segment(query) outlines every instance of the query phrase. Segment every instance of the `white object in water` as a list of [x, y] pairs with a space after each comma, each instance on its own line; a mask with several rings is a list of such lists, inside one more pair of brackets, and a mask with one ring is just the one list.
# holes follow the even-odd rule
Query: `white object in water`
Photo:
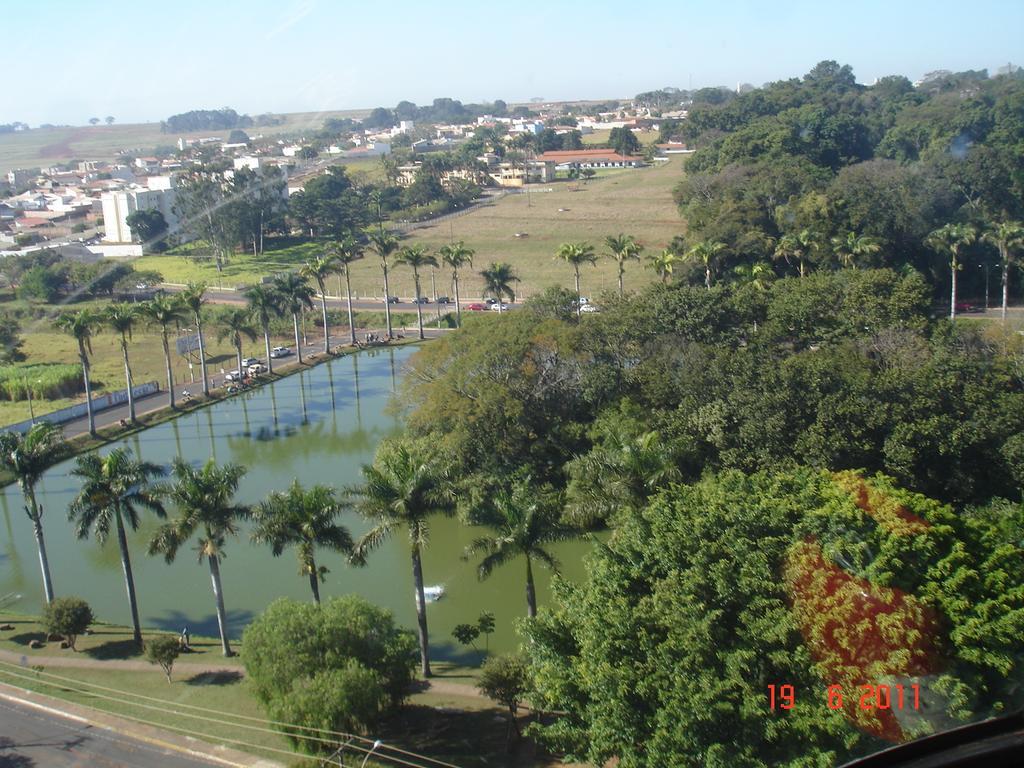
[[424, 598], [427, 603], [435, 602], [445, 595], [445, 587], [438, 585], [434, 586], [430, 586], [424, 587]]

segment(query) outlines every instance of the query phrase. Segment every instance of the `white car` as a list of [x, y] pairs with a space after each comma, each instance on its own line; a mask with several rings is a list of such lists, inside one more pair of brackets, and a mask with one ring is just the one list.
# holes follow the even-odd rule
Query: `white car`
[[490, 310], [495, 311], [508, 311], [508, 305], [504, 303], [495, 303], [490, 305]]
[[243, 369], [246, 369], [255, 364], [260, 362], [260, 360], [256, 358], [251, 358], [247, 357], [242, 359], [241, 364]]
[[239, 370], [235, 369], [225, 374], [225, 382], [238, 382], [242, 380], [242, 376]]
[[267, 372], [267, 367], [262, 364], [262, 363], [258, 361], [250, 365], [247, 369], [249, 376], [256, 376], [263, 373]]
[[275, 359], [282, 358], [292, 355], [292, 351], [289, 347], [283, 346], [278, 347], [274, 347], [271, 352], [270, 357]]

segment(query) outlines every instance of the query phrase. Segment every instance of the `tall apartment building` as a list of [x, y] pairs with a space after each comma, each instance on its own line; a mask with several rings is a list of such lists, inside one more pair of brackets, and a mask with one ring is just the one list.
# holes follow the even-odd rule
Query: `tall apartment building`
[[148, 179], [146, 187], [135, 185], [122, 190], [105, 193], [101, 197], [105, 231], [102, 242], [114, 244], [127, 244], [133, 241], [132, 234], [127, 222], [128, 216], [138, 210], [156, 209], [160, 211], [168, 225], [168, 232], [175, 233], [179, 222], [173, 210], [175, 199], [175, 183], [171, 176], [155, 176]]

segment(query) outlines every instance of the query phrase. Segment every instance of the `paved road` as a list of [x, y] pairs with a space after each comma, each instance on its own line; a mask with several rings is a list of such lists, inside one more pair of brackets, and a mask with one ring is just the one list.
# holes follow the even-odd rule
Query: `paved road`
[[94, 725], [83, 718], [72, 716], [60, 716], [0, 698], [0, 768], [28, 768], [34, 766], [53, 768], [92, 766], [99, 768], [198, 768], [207, 768], [215, 763], [186, 756], [176, 751], [143, 742]]

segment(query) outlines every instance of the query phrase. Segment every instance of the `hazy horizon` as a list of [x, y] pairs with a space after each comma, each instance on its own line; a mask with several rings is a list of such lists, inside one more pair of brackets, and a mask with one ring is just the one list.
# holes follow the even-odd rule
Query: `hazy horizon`
[[[823, 59], [851, 65], [860, 83], [895, 73], [915, 79], [932, 70], [995, 69], [1024, 59], [1018, 33], [1024, 26], [1024, 3], [980, 0], [968, 6], [949, 0], [897, 4], [866, 0], [853, 12], [848, 4], [801, 0], [770, 8], [751, 0], [725, 0], [708, 7], [651, 0], [629, 6], [629, 15], [610, 3], [560, 3], [557, 8], [529, 1], [506, 11], [455, 0], [433, 11], [399, 0], [382, 13], [370, 7], [343, 8], [314, 0], [208, 4], [183, 0], [168, 10], [116, 1], [101, 5], [59, 1], [20, 8], [8, 16], [9, 61], [43, 65], [43, 72], [32, 76], [33, 88], [14, 88], [0, 106], [0, 121], [84, 125], [90, 117], [114, 116], [119, 124], [157, 122], [180, 112], [229, 106], [244, 114], [322, 112], [392, 107], [403, 98], [421, 105], [441, 96], [468, 102], [510, 102], [620, 99], [663, 87], [737, 86], [801, 76]], [[51, 47], [44, 60], [39, 53], [42, 43]]]

